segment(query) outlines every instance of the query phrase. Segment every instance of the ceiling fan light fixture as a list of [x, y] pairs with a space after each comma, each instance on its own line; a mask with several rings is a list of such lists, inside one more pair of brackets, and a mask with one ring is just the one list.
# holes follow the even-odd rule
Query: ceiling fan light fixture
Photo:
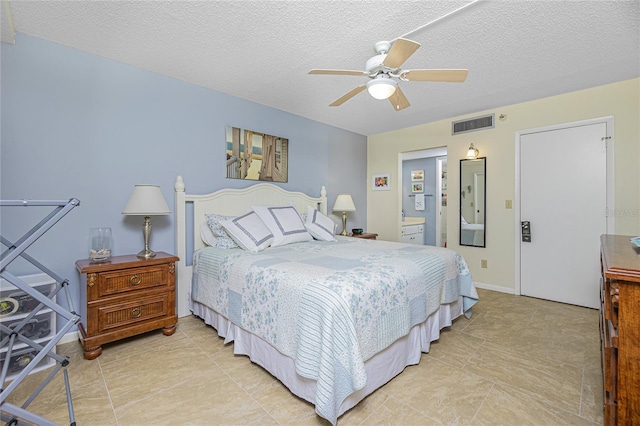
[[383, 74], [381, 74], [370, 80], [367, 84], [367, 89], [370, 95], [376, 99], [381, 100], [387, 99], [392, 96], [395, 92], [397, 87], [397, 82], [391, 79]]

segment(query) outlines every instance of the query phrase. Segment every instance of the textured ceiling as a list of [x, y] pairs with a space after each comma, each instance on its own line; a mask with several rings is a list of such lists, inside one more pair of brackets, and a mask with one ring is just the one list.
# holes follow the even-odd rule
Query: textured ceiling
[[[471, 2], [467, 1], [324, 1], [35, 1], [13, 0], [9, 4], [16, 32], [21, 32], [229, 94], [364, 135], [370, 135], [640, 76], [640, 1], [479, 1], [434, 23], [439, 18]], [[351, 89], [368, 81], [367, 77], [307, 75], [311, 68], [363, 69], [367, 59], [375, 54], [373, 46], [379, 40], [392, 40], [407, 34], [422, 45], [402, 68], [466, 68], [470, 71], [465, 83], [400, 82], [401, 87], [412, 106], [396, 113], [388, 101], [377, 101], [364, 92], [339, 107], [327, 106]]]

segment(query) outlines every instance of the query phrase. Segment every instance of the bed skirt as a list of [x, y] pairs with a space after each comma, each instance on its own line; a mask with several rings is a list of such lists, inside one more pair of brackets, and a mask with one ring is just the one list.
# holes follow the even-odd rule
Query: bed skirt
[[[463, 313], [462, 296], [456, 302], [443, 305], [424, 322], [413, 327], [407, 335], [397, 340], [393, 344], [364, 362], [367, 378], [365, 387], [349, 395], [340, 405], [339, 416], [353, 407], [370, 394], [403, 371], [406, 366], [419, 364], [422, 352], [429, 352], [431, 342], [439, 339], [441, 329], [451, 325], [453, 320]], [[293, 359], [284, 355], [264, 340], [240, 328], [218, 313], [199, 303], [191, 301], [191, 311], [217, 330], [219, 336], [225, 338], [224, 344], [234, 342], [234, 354], [248, 356], [251, 361], [261, 366], [279, 380], [294, 394], [315, 405], [316, 384], [314, 380], [302, 377], [296, 373]]]

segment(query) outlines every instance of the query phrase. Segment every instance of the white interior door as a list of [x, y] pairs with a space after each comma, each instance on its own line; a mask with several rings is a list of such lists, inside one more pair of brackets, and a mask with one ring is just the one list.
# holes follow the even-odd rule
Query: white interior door
[[520, 272], [521, 294], [551, 300], [594, 308], [599, 307], [599, 236], [607, 232], [607, 164], [606, 147], [607, 123], [601, 122], [592, 124], [524, 134], [520, 134], [520, 221], [530, 221], [531, 242], [520, 242]]

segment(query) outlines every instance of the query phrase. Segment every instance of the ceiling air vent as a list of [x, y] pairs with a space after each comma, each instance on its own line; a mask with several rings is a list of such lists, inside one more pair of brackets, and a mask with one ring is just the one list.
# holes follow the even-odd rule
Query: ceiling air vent
[[465, 120], [456, 121], [452, 122], [452, 135], [464, 133], [486, 129], [490, 128], [494, 128], [494, 124], [495, 114], [488, 115]]

